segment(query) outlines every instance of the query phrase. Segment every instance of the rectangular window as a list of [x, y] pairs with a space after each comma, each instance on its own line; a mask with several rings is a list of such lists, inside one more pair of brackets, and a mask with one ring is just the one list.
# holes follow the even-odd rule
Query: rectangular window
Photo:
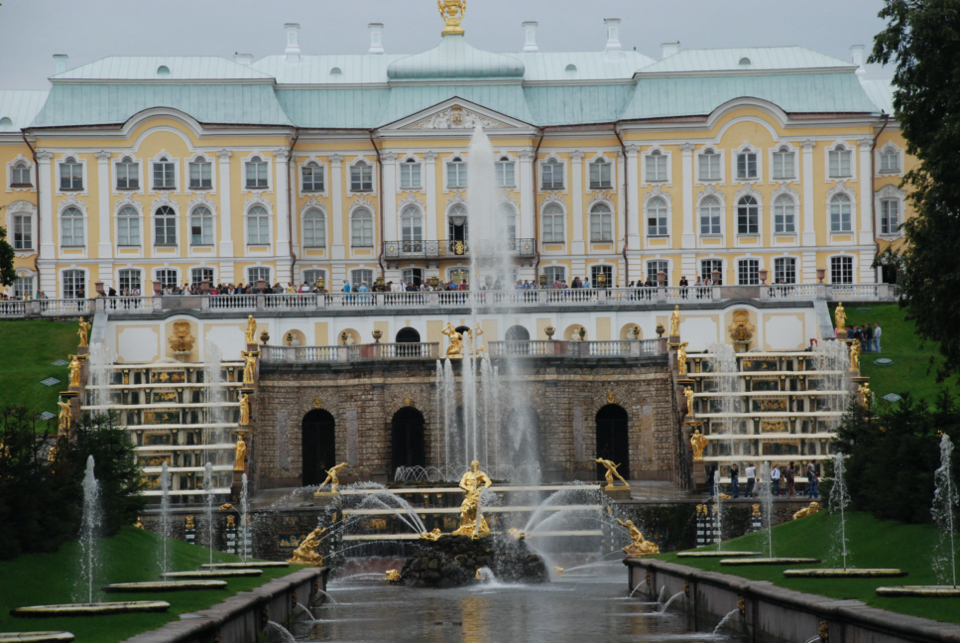
[[352, 287], [354, 291], [364, 284], [369, 288], [373, 285], [373, 271], [368, 269], [356, 269], [351, 272], [351, 279]]
[[780, 196], [774, 204], [774, 221], [776, 233], [796, 233], [795, 218], [795, 204], [791, 198], [784, 196]]
[[20, 299], [31, 299], [35, 297], [34, 281], [34, 277], [31, 276], [27, 277], [19, 277], [14, 281], [13, 290], [15, 296]]
[[166, 245], [176, 245], [176, 217], [172, 214], [158, 214], [155, 218], [155, 228], [154, 243], [159, 246]]
[[647, 182], [667, 182], [667, 157], [658, 152], [655, 152], [646, 156], [646, 178]]
[[63, 277], [63, 298], [70, 299], [80, 298], [86, 296], [85, 281], [85, 273], [81, 270], [67, 270], [62, 273]]
[[515, 174], [515, 163], [512, 161], [498, 161], [495, 166], [496, 174], [496, 179], [498, 187], [512, 187], [516, 185]]
[[894, 151], [887, 151], [882, 153], [880, 159], [881, 161], [880, 166], [880, 171], [889, 173], [898, 172], [899, 170], [899, 154]]
[[722, 260], [716, 259], [701, 260], [701, 280], [704, 282], [714, 279], [713, 273], [717, 272], [717, 280], [713, 282], [716, 285], [722, 285], [723, 271], [723, 264]]
[[836, 284], [853, 284], [853, 258], [848, 256], [831, 257], [831, 283]]
[[758, 171], [757, 154], [752, 152], [747, 153], [742, 153], [737, 155], [737, 178], [740, 180], [750, 180], [758, 178]]
[[302, 168], [302, 192], [323, 192], [325, 188], [324, 184], [325, 180], [324, 172], [324, 168], [314, 163], [310, 163]]
[[566, 268], [562, 266], [548, 266], [544, 268], [544, 273], [546, 280], [547, 288], [552, 288], [557, 281], [562, 283], [566, 281]]
[[190, 184], [190, 189], [203, 189], [212, 187], [212, 164], [204, 161], [196, 161], [189, 164]]
[[607, 189], [612, 187], [612, 164], [598, 161], [590, 165], [590, 189]]
[[312, 269], [304, 271], [304, 283], [311, 287], [315, 287], [318, 280], [322, 278], [324, 281], [324, 289], [327, 288], [325, 271], [323, 270]]
[[14, 215], [13, 246], [15, 250], [20, 250], [33, 249], [32, 236], [32, 216], [28, 215]]
[[791, 179], [795, 178], [794, 152], [775, 152], [773, 155], [773, 179]]
[[61, 191], [81, 191], [83, 187], [82, 164], [73, 161], [60, 164], [60, 187]]
[[721, 179], [721, 158], [720, 154], [710, 151], [699, 156], [699, 179], [702, 181], [714, 181]]
[[405, 162], [400, 165], [401, 190], [421, 189], [421, 164], [414, 162]]
[[267, 163], [258, 157], [255, 157], [246, 163], [246, 189], [266, 189], [268, 185]]
[[267, 288], [271, 288], [270, 272], [270, 268], [260, 267], [247, 269], [248, 283], [249, 286], [258, 287], [258, 282], [262, 279]]
[[796, 260], [792, 258], [779, 258], [774, 260], [774, 283], [779, 284], [796, 284]]
[[851, 152], [846, 150], [829, 151], [829, 172], [830, 178], [840, 178], [852, 176], [851, 167]]
[[139, 164], [127, 161], [116, 164], [117, 178], [117, 190], [139, 189]]
[[886, 199], [881, 201], [881, 234], [886, 234], [891, 235], [899, 233], [900, 223], [900, 201], [893, 199]]
[[162, 288], [172, 288], [178, 286], [179, 278], [178, 271], [174, 269], [160, 269], [156, 271], [156, 280], [160, 282]]
[[140, 246], [140, 222], [139, 217], [129, 214], [125, 212], [121, 212], [117, 219], [118, 227], [118, 245], [123, 246]]
[[448, 188], [467, 188], [467, 165], [458, 159], [454, 161], [447, 163], [447, 172]]
[[591, 242], [607, 242], [612, 241], [612, 217], [610, 213], [592, 213], [590, 216], [590, 238]]
[[563, 189], [564, 185], [564, 164], [552, 160], [541, 165], [542, 179], [542, 189], [549, 190]]
[[11, 173], [11, 187], [26, 187], [32, 185], [30, 166], [21, 162], [14, 166]]
[[173, 189], [176, 187], [175, 176], [175, 164], [164, 159], [153, 164], [153, 185], [154, 189]]
[[564, 214], [561, 212], [546, 212], [543, 216], [543, 225], [542, 238], [544, 243], [562, 243], [565, 241], [564, 232]]
[[648, 261], [646, 265], [647, 271], [647, 275], [655, 284], [659, 285], [659, 272], [664, 272], [664, 280], [665, 284], [669, 285], [669, 264], [665, 261]]
[[372, 192], [373, 188], [373, 167], [361, 161], [351, 168], [351, 192]]
[[[193, 268], [191, 271], [191, 285], [200, 285], [203, 281], [213, 284], [214, 276], [214, 270], [211, 268]], [[269, 275], [269, 269], [262, 269], [267, 271]], [[250, 269], [251, 271], [258, 269]], [[255, 283], [254, 281], [249, 283]]]
[[131, 269], [119, 270], [119, 294], [124, 295], [132, 295], [141, 293], [141, 274], [140, 270]]
[[759, 260], [746, 259], [738, 262], [738, 285], [759, 285], [760, 281], [759, 276]]
[[[591, 267], [591, 285], [595, 288], [609, 288], [614, 286], [612, 275], [612, 266], [604, 265], [595, 265]], [[601, 275], [604, 277], [601, 279]]]
[[648, 236], [668, 236], [667, 216], [665, 214], [665, 210], [657, 209], [650, 212], [652, 216], [648, 216], [648, 228], [647, 232]]

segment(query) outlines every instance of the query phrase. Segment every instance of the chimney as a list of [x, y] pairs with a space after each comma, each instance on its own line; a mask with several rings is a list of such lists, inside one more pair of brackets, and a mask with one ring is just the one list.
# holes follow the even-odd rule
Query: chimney
[[286, 46], [285, 50], [286, 62], [291, 63], [296, 63], [300, 62], [300, 50], [298, 42], [298, 33], [301, 25], [294, 23], [288, 23], [284, 25], [286, 32]]
[[604, 23], [606, 27], [607, 35], [607, 40], [605, 50], [606, 53], [615, 52], [619, 52], [621, 49], [621, 45], [619, 37], [619, 26], [622, 21], [618, 18], [612, 19], [605, 19]]
[[522, 24], [525, 35], [525, 42], [523, 52], [538, 52], [539, 50], [536, 41], [536, 35], [538, 26], [538, 22], [532, 21], [527, 21]]
[[680, 42], [672, 42], [668, 43], [661, 43], [661, 60], [671, 56], [675, 55], [679, 52], [680, 48]]
[[382, 23], [371, 23], [367, 26], [370, 32], [370, 47], [368, 53], [371, 54], [383, 54], [384, 50], [382, 44], [382, 34], [384, 26]]
[[253, 54], [242, 54], [237, 51], [234, 55], [234, 61], [239, 64], [246, 65], [252, 64], [254, 58]]
[[850, 47], [851, 58], [853, 63], [858, 67], [856, 74], [859, 76], [863, 76], [866, 72], [864, 65], [864, 52], [865, 48], [864, 45], [854, 45]]
[[67, 68], [67, 63], [69, 56], [65, 54], [54, 54], [53, 57], [55, 61], [55, 73], [58, 74], [65, 72]]

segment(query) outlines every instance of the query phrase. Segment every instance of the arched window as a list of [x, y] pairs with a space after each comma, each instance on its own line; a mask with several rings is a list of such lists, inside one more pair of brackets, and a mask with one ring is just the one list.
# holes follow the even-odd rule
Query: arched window
[[500, 218], [500, 223], [502, 227], [502, 237], [511, 242], [515, 241], [517, 237], [517, 213], [515, 208], [510, 203], [504, 203], [499, 206], [498, 211]]
[[418, 343], [422, 340], [420, 334], [415, 328], [405, 327], [398, 332], [396, 336], [396, 343]]
[[305, 247], [314, 248], [326, 248], [326, 234], [325, 217], [323, 212], [316, 208], [311, 208], [304, 214], [304, 232], [303, 234]]
[[140, 237], [140, 221], [138, 212], [133, 208], [129, 206], [124, 206], [118, 213], [118, 245], [123, 246], [139, 246], [141, 242]]
[[659, 150], [655, 150], [646, 156], [646, 178], [647, 182], [666, 182], [668, 174], [667, 171], [667, 157]]
[[173, 209], [167, 206], [161, 206], [156, 210], [154, 220], [154, 245], [176, 245], [176, 214]]
[[351, 244], [353, 248], [373, 247], [373, 216], [369, 209], [364, 208], [360, 208], [353, 213], [351, 220]]
[[773, 155], [773, 178], [779, 180], [794, 179], [796, 176], [795, 165], [795, 154], [789, 146], [783, 145]]
[[129, 157], [125, 157], [116, 165], [117, 181], [117, 190], [132, 190], [139, 189], [139, 164], [135, 162]]
[[157, 69], [156, 73], [157, 73], [158, 76], [166, 76], [170, 75], [171, 71], [168, 67], [164, 65], [160, 65]]
[[742, 57], [739, 61], [739, 63], [738, 63], [740, 67], [747, 67], [751, 66], [751, 59], [747, 57]]
[[852, 231], [852, 206], [851, 199], [846, 194], [837, 194], [831, 199], [830, 206], [830, 223], [832, 232], [847, 232]]
[[739, 200], [737, 208], [738, 234], [759, 234], [759, 206], [757, 200], [751, 196], [744, 196]]
[[84, 219], [82, 214], [79, 209], [72, 207], [68, 207], [62, 212], [60, 220], [61, 228], [61, 245], [65, 247], [81, 247], [85, 245], [84, 238]]
[[530, 333], [524, 326], [514, 325], [507, 329], [505, 336], [505, 341], [526, 341], [530, 340]]
[[544, 243], [562, 243], [565, 241], [564, 228], [564, 222], [565, 216], [562, 207], [556, 203], [549, 203], [544, 208], [542, 218], [542, 238]]
[[340, 67], [333, 67], [330, 71], [330, 75], [335, 76], [339, 76], [343, 73]]
[[302, 175], [302, 192], [324, 192], [324, 168], [312, 161], [302, 167], [301, 173]]
[[199, 206], [192, 211], [190, 220], [191, 232], [191, 245], [213, 245], [213, 218], [212, 213], [207, 207]]
[[422, 225], [423, 219], [421, 211], [419, 208], [413, 205], [408, 205], [401, 211], [401, 219], [402, 241], [421, 241], [423, 238], [423, 229]]
[[719, 154], [710, 147], [701, 153], [698, 158], [699, 170], [699, 179], [702, 181], [712, 181], [719, 180], [721, 175], [721, 159]]
[[612, 187], [612, 164], [607, 162], [604, 158], [599, 158], [590, 165], [590, 189], [608, 189]]
[[[624, 479], [629, 479], [630, 472], [629, 465], [629, 450], [628, 413], [620, 406], [611, 404], [603, 407], [596, 413], [596, 454], [598, 458], [610, 460], [619, 465], [618, 472]], [[607, 471], [605, 467], [598, 463], [597, 469], [598, 479], [603, 478]]]
[[32, 185], [30, 167], [25, 161], [19, 161], [12, 167], [11, 178], [11, 187], [28, 187]]
[[775, 199], [773, 206], [774, 212], [774, 231], [777, 233], [796, 233], [795, 216], [796, 205], [793, 198], [785, 194], [782, 194]]
[[612, 241], [613, 236], [612, 227], [612, 213], [610, 207], [604, 203], [597, 203], [590, 209], [590, 240], [593, 242], [607, 242]]
[[421, 165], [415, 158], [409, 158], [400, 164], [400, 170], [401, 190], [407, 190], [420, 189], [422, 184], [421, 179]]
[[392, 473], [401, 467], [426, 466], [425, 438], [425, 422], [422, 413], [417, 409], [410, 407], [405, 407], [395, 413], [392, 420]]
[[82, 165], [77, 161], [75, 157], [69, 156], [64, 159], [60, 166], [60, 187], [61, 191], [81, 191], [83, 188], [83, 176]]
[[253, 156], [246, 164], [245, 170], [246, 180], [246, 189], [264, 189], [268, 187], [268, 179], [267, 162], [259, 156]]
[[363, 160], [359, 160], [352, 166], [350, 171], [351, 181], [351, 192], [372, 192], [373, 188], [373, 171], [372, 166]]
[[497, 187], [512, 187], [516, 185], [515, 174], [515, 163], [508, 157], [504, 156], [499, 159], [495, 165]]
[[451, 241], [466, 241], [468, 237], [468, 220], [466, 207], [459, 204], [451, 206], [448, 212], [448, 239]]
[[721, 204], [718, 198], [714, 196], [706, 196], [701, 200], [699, 208], [700, 212], [700, 233], [703, 235], [717, 235], [721, 234], [721, 223], [722, 209]]
[[829, 178], [844, 178], [852, 176], [852, 165], [851, 167], [852, 153], [842, 143], [828, 153], [829, 161]]
[[552, 158], [541, 165], [542, 171], [542, 189], [547, 190], [552, 190], [563, 189], [564, 185], [564, 165], [556, 159]]
[[306, 414], [302, 421], [302, 478], [301, 482], [303, 486], [319, 485], [326, 477], [325, 471], [336, 465], [336, 428], [334, 418], [327, 410], [315, 409]]
[[467, 165], [460, 156], [455, 156], [446, 164], [447, 168], [447, 187], [455, 189], [467, 187]]
[[888, 148], [882, 151], [880, 157], [880, 172], [885, 173], [894, 173], [899, 172], [899, 155], [896, 149]]
[[163, 156], [153, 163], [153, 185], [154, 189], [174, 189], [176, 186], [176, 180], [175, 165], [167, 156]]
[[655, 197], [647, 203], [647, 232], [648, 236], [666, 236], [669, 234], [668, 225], [668, 209], [666, 201], [660, 197]]
[[565, 68], [566, 73], [571, 75], [575, 74], [579, 70], [578, 69], [576, 65], [571, 63], [572, 64], [568, 64]]
[[247, 214], [247, 241], [248, 245], [264, 245], [270, 243], [270, 218], [268, 212], [263, 206], [256, 205], [251, 207]]

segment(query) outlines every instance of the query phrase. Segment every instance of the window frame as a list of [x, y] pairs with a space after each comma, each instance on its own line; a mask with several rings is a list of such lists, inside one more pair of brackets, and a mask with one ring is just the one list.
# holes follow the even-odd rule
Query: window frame
[[[12, 189], [27, 189], [33, 187], [33, 165], [25, 159], [19, 157], [10, 162], [9, 187]], [[26, 181], [23, 180], [23, 173], [26, 172]]]
[[[855, 202], [853, 198], [845, 192], [840, 192], [828, 196], [828, 202], [827, 207], [829, 231], [832, 234], [852, 234], [854, 230]], [[837, 213], [833, 210], [837, 204], [842, 208], [844, 204], [850, 209], [845, 215], [842, 209]], [[840, 202], [842, 198], [846, 202]]]
[[[15, 252], [23, 252], [35, 250], [34, 217], [34, 212], [18, 210], [8, 213], [10, 220], [9, 225], [11, 245]], [[26, 226], [23, 225], [19, 220], [26, 220]]]
[[[62, 208], [58, 216], [60, 245], [61, 248], [86, 248], [86, 243], [87, 226], [86, 223], [86, 213], [80, 208], [74, 205], [69, 205]], [[67, 243], [66, 231], [67, 227], [65, 223], [67, 217], [73, 222], [70, 226], [70, 243]], [[79, 228], [80, 243], [76, 243], [77, 231], [78, 224]], [[72, 214], [68, 216], [68, 212], [76, 212], [76, 217]]]
[[[259, 280], [261, 278], [265, 275], [265, 286], [268, 288], [272, 287], [273, 283], [271, 280], [272, 272], [270, 266], [248, 266], [246, 269], [247, 285], [256, 288]], [[255, 270], [258, 275], [255, 280], [253, 277]]]
[[[178, 178], [177, 164], [174, 158], [166, 153], [162, 153], [156, 158], [150, 160], [150, 179], [151, 191], [158, 191], [165, 192], [172, 191], [176, 192], [178, 187]], [[161, 169], [163, 181], [158, 185], [158, 167]]]
[[[159, 205], [153, 211], [152, 217], [153, 247], [178, 247], [178, 240], [179, 236], [178, 232], [179, 214], [171, 205]], [[160, 233], [160, 224], [161, 218], [163, 222], [172, 221], [172, 228], [173, 242], [169, 242], [168, 238], [171, 233], [169, 226], [164, 223], [162, 235]], [[163, 242], [159, 241], [162, 236]], [[164, 209], [163, 213], [159, 212]]]
[[[86, 299], [89, 295], [87, 286], [88, 278], [87, 270], [78, 268], [68, 268], [60, 271], [60, 281], [63, 299], [77, 299], [77, 287], [78, 285], [83, 289]], [[68, 291], [68, 283], [73, 284]]]
[[[772, 183], [791, 182], [796, 182], [798, 179], [798, 162], [797, 150], [788, 144], [780, 144], [771, 149], [770, 154], [770, 179]], [[778, 159], [782, 166], [783, 160], [789, 156], [792, 167], [792, 174], [777, 173]]]
[[648, 199], [644, 206], [645, 229], [647, 237], [670, 237], [670, 223], [671, 211], [669, 202], [663, 195], [657, 195]]
[[416, 157], [408, 157], [398, 164], [399, 181], [400, 191], [419, 191], [423, 189], [423, 165]]
[[[327, 247], [326, 213], [322, 208], [315, 206], [310, 206], [305, 209], [302, 216], [303, 244], [304, 248], [323, 249]], [[308, 226], [308, 221], [312, 221], [318, 218], [320, 226], [314, 223]], [[309, 217], [315, 213], [320, 216], [313, 219]], [[317, 236], [319, 230], [321, 238], [318, 243]], [[312, 230], [308, 236], [308, 228]]]
[[[776, 285], [780, 279], [784, 279], [783, 285], [791, 285], [797, 283], [797, 259], [794, 257], [775, 257], [773, 261], [773, 279], [772, 283]], [[790, 280], [786, 280], [785, 276], [789, 276]]]
[[[903, 222], [902, 210], [903, 202], [902, 198], [887, 196], [880, 196], [879, 201], [878, 215], [880, 219], [878, 229], [880, 235], [894, 237], [901, 236], [901, 229]], [[890, 215], [886, 211], [889, 204], [896, 204], [896, 223], [892, 231], [888, 219]]]
[[162, 288], [160, 289], [178, 287], [180, 284], [180, 271], [178, 268], [164, 267], [162, 268], [157, 268], [154, 273], [154, 280], [160, 282]]
[[374, 270], [369, 268], [355, 268], [350, 271], [350, 278], [351, 288], [353, 292], [357, 292], [357, 290], [361, 284], [366, 283], [369, 291], [374, 284]]
[[762, 180], [761, 167], [761, 160], [759, 151], [751, 146], [746, 146], [737, 151], [733, 156], [735, 181], [743, 183], [754, 183]]
[[[842, 140], [840, 140], [825, 149], [825, 182], [856, 181], [856, 160], [854, 157], [854, 145]], [[842, 174], [843, 166], [843, 155], [845, 155], [849, 163], [849, 174]], [[837, 161], [837, 173], [835, 174], [833, 170], [833, 163], [834, 155], [836, 155]]]
[[[761, 235], [762, 231], [760, 223], [760, 214], [762, 206], [759, 196], [754, 194], [745, 194], [736, 199], [735, 210], [735, 216], [736, 232], [738, 237], [752, 237]], [[746, 208], [746, 221], [743, 220], [744, 212]], [[744, 203], [747, 199], [751, 199], [752, 203]], [[756, 228], [751, 231], [751, 227]]]
[[[697, 155], [696, 181], [701, 184], [723, 183], [723, 152], [711, 145], [703, 148]], [[708, 166], [707, 169], [716, 169], [716, 176], [704, 176], [704, 161], [709, 160], [709, 165], [715, 165], [715, 168]]]
[[[724, 213], [725, 211], [724, 202], [720, 195], [715, 193], [706, 193], [701, 196], [697, 205], [698, 228], [700, 237], [717, 237], [723, 235], [724, 219]], [[716, 203], [717, 213], [704, 213], [705, 202], [709, 200]], [[704, 232], [704, 222], [705, 216], [711, 219], [708, 224], [709, 230]], [[716, 228], [714, 231], [714, 224]]]
[[190, 267], [190, 286], [198, 286], [202, 284], [202, 282], [206, 281], [212, 285], [217, 283], [215, 279], [216, 275], [215, 268], [201, 265], [201, 266]]
[[[211, 247], [215, 245], [216, 234], [216, 218], [212, 209], [205, 205], [197, 205], [188, 213], [188, 224], [190, 233], [189, 238], [191, 247]], [[196, 243], [195, 224], [195, 218], [200, 217], [200, 242]], [[205, 237], [209, 231], [209, 240]], [[205, 229], [209, 224], [209, 230]], [[207, 214], [200, 213], [201, 210]]]
[[[783, 193], [773, 196], [771, 207], [771, 212], [774, 234], [797, 234], [798, 230], [797, 221], [797, 213], [798, 209], [797, 200], [793, 195]], [[780, 213], [780, 208], [790, 207], [790, 212], [784, 211]]]
[[[142, 190], [141, 169], [141, 162], [137, 159], [129, 155], [123, 155], [114, 165], [114, 189], [118, 192], [138, 192]], [[134, 175], [132, 178], [135, 185], [130, 185], [131, 177], [131, 170]], [[121, 185], [122, 180], [126, 181], [127, 185]], [[126, 174], [126, 177], [121, 176], [122, 172]]]
[[354, 194], [370, 194], [374, 192], [375, 181], [374, 177], [373, 164], [363, 158], [359, 158], [348, 166], [348, 179], [349, 193]]
[[[754, 257], [737, 258], [737, 285], [744, 286], [753, 286], [760, 285], [759, 271], [761, 270], [761, 259]], [[746, 274], [746, 280], [743, 278]]]
[[[187, 162], [187, 180], [188, 190], [199, 191], [213, 191], [215, 187], [214, 181], [215, 173], [213, 169], [213, 161], [205, 156], [198, 155]], [[194, 185], [194, 179], [193, 172], [195, 167], [198, 168], [199, 180], [199, 185]], [[209, 179], [204, 179], [203, 174], [204, 165], [209, 171]], [[203, 185], [204, 181], [209, 181], [209, 185]]]
[[[666, 185], [672, 184], [671, 169], [671, 155], [657, 146], [643, 155], [643, 184]], [[660, 169], [663, 169], [663, 178], [660, 178]], [[655, 178], [650, 178], [652, 173]]]
[[[247, 247], [254, 246], [270, 246], [272, 243], [272, 213], [266, 204], [260, 203], [250, 205], [244, 214], [244, 221], [245, 239]], [[264, 222], [265, 224], [266, 241], [262, 240]], [[257, 221], [255, 233], [251, 227], [255, 219]]]
[[[566, 164], [559, 158], [552, 156], [542, 161], [540, 165], [540, 190], [544, 192], [551, 191], [564, 191], [566, 188]], [[548, 168], [549, 170], [549, 184], [548, 181]]]
[[[117, 240], [118, 247], [141, 247], [143, 239], [141, 220], [143, 215], [132, 204], [122, 204], [116, 212]], [[134, 232], [136, 236], [134, 244], [131, 236]], [[124, 222], [126, 222], [126, 230], [124, 230]], [[132, 230], [135, 226], [136, 230]]]
[[[613, 178], [614, 166], [613, 162], [601, 156], [591, 161], [588, 165], [589, 173], [588, 171], [589, 190], [609, 190], [613, 189]], [[597, 175], [595, 181], [595, 174]]]
[[[658, 275], [662, 268], [665, 275], [665, 283], [668, 287], [670, 284], [670, 262], [663, 259], [649, 259], [644, 264], [645, 271], [644, 276], [652, 278], [655, 285], [659, 286], [659, 280]], [[655, 271], [651, 273], [651, 267], [655, 267]]]
[[[495, 179], [497, 187], [502, 188], [514, 188], [517, 186], [516, 175], [516, 161], [510, 157], [504, 155], [499, 157], [495, 163]], [[508, 168], [509, 166], [509, 181], [507, 180]]]
[[[143, 274], [143, 270], [139, 268], [121, 268], [117, 270], [117, 281], [116, 279], [118, 293], [124, 294], [124, 281], [126, 281], [126, 290], [129, 291], [130, 287], [135, 285], [136, 289], [140, 291], [141, 295], [145, 294], [143, 290], [144, 283]], [[136, 279], [133, 282], [131, 278]]]
[[[561, 204], [554, 201], [549, 201], [543, 205], [541, 216], [541, 239], [542, 243], [558, 244], [565, 243], [566, 215], [565, 209]], [[559, 241], [557, 238], [557, 223], [559, 220]], [[549, 239], [547, 232], [549, 226]]]
[[544, 266], [543, 270], [546, 278], [547, 288], [552, 288], [554, 283], [558, 281], [565, 282], [567, 281], [566, 270], [567, 272], [567, 267], [563, 265], [550, 265], [548, 266]]
[[[265, 154], [259, 153], [255, 153], [243, 160], [243, 174], [241, 183], [245, 192], [262, 192], [271, 190], [271, 171], [269, 158]], [[251, 186], [251, 168], [256, 167], [254, 178], [254, 184]], [[262, 180], [263, 184], [261, 186], [260, 168], [263, 168], [264, 176]]]
[[590, 265], [591, 288], [594, 289], [598, 288], [597, 276], [602, 271], [606, 277], [604, 288], [615, 288], [614, 277], [614, 266], [603, 263], [599, 263]]
[[[885, 145], [876, 149], [875, 158], [875, 175], [877, 178], [897, 176], [902, 176], [904, 172], [904, 154], [901, 148], [891, 141], [888, 141]], [[890, 156], [895, 158], [896, 164], [896, 168], [884, 168], [883, 164], [885, 156]]]
[[[463, 155], [458, 153], [453, 155], [447, 160], [444, 163], [445, 180], [444, 184], [447, 191], [463, 190], [468, 188], [468, 164]], [[456, 176], [456, 183], [452, 180]]]
[[[400, 231], [401, 235], [399, 241], [404, 242], [420, 242], [424, 241], [424, 213], [418, 206], [411, 204], [407, 204], [402, 209], [400, 215]], [[408, 234], [408, 221], [409, 223], [409, 237]], [[352, 239], [352, 229], [351, 231], [351, 241]]]
[[[614, 239], [613, 209], [611, 205], [605, 202], [601, 201], [590, 206], [589, 215], [589, 239], [590, 243], [612, 243]], [[596, 231], [599, 231], [600, 238], [597, 238]], [[605, 211], [598, 210], [605, 207]]]
[[[849, 285], [854, 283], [855, 267], [854, 257], [850, 255], [836, 255], [830, 257], [830, 283], [840, 285]], [[849, 265], [849, 280], [845, 279], [847, 268]], [[836, 279], [839, 274], [840, 280]]]
[[[351, 249], [369, 249], [375, 247], [375, 240], [374, 220], [372, 211], [367, 206], [362, 206], [354, 209], [350, 214], [350, 245]], [[357, 226], [358, 222], [363, 222], [358, 235], [358, 231]], [[369, 239], [366, 238], [369, 233]], [[359, 244], [357, 241], [359, 236]]]
[[[719, 267], [717, 271], [720, 276], [720, 283], [715, 285], [722, 285], [725, 268], [724, 260], [716, 257], [708, 257], [699, 260], [700, 270], [699, 274], [702, 281], [706, 281], [708, 275], [712, 280], [712, 272]], [[709, 270], [704, 270], [709, 266]]]
[[[58, 175], [57, 179], [58, 193], [84, 193], [86, 190], [86, 174], [85, 161], [81, 159], [77, 154], [69, 153], [63, 156], [61, 160], [57, 163], [57, 169]], [[67, 167], [71, 168], [69, 177], [70, 187], [64, 187], [64, 169]], [[78, 182], [80, 187], [75, 186]], [[79, 172], [79, 177], [75, 175]]]

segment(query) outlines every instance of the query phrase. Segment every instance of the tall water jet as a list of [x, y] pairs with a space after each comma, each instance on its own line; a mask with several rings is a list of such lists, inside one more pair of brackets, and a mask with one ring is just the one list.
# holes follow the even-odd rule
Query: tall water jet
[[98, 538], [102, 522], [102, 512], [99, 501], [99, 484], [94, 475], [95, 460], [92, 455], [88, 457], [83, 482], [83, 512], [80, 537], [81, 558], [80, 556], [81, 570], [74, 596], [75, 600], [93, 603], [95, 580], [99, 567], [98, 550]]
[[238, 553], [245, 562], [249, 558], [251, 554], [249, 550], [250, 538], [250, 526], [248, 508], [248, 482], [247, 473], [242, 474], [242, 484], [240, 500], [241, 506], [241, 511], [239, 533], [240, 543], [238, 549]]
[[845, 476], [845, 464], [844, 455], [838, 451], [833, 460], [833, 479], [830, 494], [830, 511], [839, 518], [839, 528], [835, 530], [835, 555], [842, 563], [842, 568], [847, 570], [848, 564], [849, 546], [846, 533], [845, 512], [850, 502], [850, 498], [846, 489]]
[[214, 555], [215, 534], [216, 528], [214, 522], [213, 516], [214, 496], [213, 491], [214, 487], [213, 482], [213, 464], [208, 461], [205, 465], [203, 488], [205, 492], [205, 506], [204, 511], [207, 540], [207, 547], [209, 550], [209, 561], [212, 566]]
[[[471, 281], [475, 294], [483, 285], [488, 289], [503, 289], [505, 284], [512, 283], [513, 253], [516, 242], [516, 223], [515, 214], [500, 206], [499, 199], [501, 192], [497, 187], [495, 177], [495, 157], [493, 148], [482, 127], [477, 123], [469, 148], [468, 185], [468, 204], [469, 240], [471, 263]], [[490, 305], [498, 303], [491, 298], [486, 303]]]
[[444, 474], [449, 479], [458, 478], [458, 474], [454, 475], [454, 471], [459, 471], [465, 460], [462, 454], [462, 431], [461, 420], [457, 417], [455, 399], [456, 401], [456, 383], [451, 360], [447, 359], [443, 363], [442, 383], [444, 434], [445, 456], [444, 463], [445, 467]]
[[[741, 405], [739, 367], [733, 347], [723, 343], [715, 343], [708, 346], [708, 352], [712, 354], [711, 369], [718, 376], [711, 378], [715, 392], [719, 393], [720, 411], [722, 418], [720, 425], [720, 432], [727, 438], [729, 454], [736, 457], [743, 457], [742, 448], [743, 441], [735, 437], [744, 433], [743, 421], [734, 416], [742, 412]], [[714, 433], [713, 425], [710, 433]]]
[[761, 474], [759, 483], [760, 487], [760, 498], [762, 510], [762, 519], [767, 542], [767, 556], [773, 558], [773, 499], [771, 475], [771, 466], [769, 462], [763, 461], [761, 469]]
[[941, 583], [948, 584], [957, 588], [956, 558], [956, 550], [955, 537], [960, 499], [953, 477], [951, 460], [954, 446], [949, 436], [945, 432], [940, 442], [941, 465], [935, 472], [936, 487], [932, 512], [935, 523], [941, 530], [941, 537], [934, 556], [934, 568]]
[[89, 374], [90, 390], [89, 403], [99, 408], [97, 412], [106, 412], [111, 402], [111, 398], [109, 389], [111, 372], [109, 368], [115, 361], [111, 350], [102, 343], [91, 343], [89, 347]]
[[164, 462], [161, 468], [160, 484], [161, 488], [160, 525], [161, 546], [158, 561], [161, 575], [169, 572], [169, 540], [172, 536], [171, 530], [170, 499], [170, 475], [168, 464]]
[[722, 491], [720, 481], [720, 473], [718, 469], [714, 474], [714, 494], [713, 499], [715, 510], [715, 534], [718, 551], [722, 550], [723, 539], [722, 536], [723, 518], [722, 503]]
[[[222, 354], [218, 345], [212, 342], [207, 342], [205, 349], [205, 361], [203, 367], [203, 376], [205, 385], [206, 421], [208, 425], [204, 432], [204, 440], [207, 445], [218, 444], [222, 445], [230, 442], [228, 428], [221, 426], [225, 422], [224, 404], [227, 400], [227, 392], [224, 383], [222, 367]], [[214, 464], [221, 465], [227, 464], [229, 451], [222, 449], [214, 452]]]

